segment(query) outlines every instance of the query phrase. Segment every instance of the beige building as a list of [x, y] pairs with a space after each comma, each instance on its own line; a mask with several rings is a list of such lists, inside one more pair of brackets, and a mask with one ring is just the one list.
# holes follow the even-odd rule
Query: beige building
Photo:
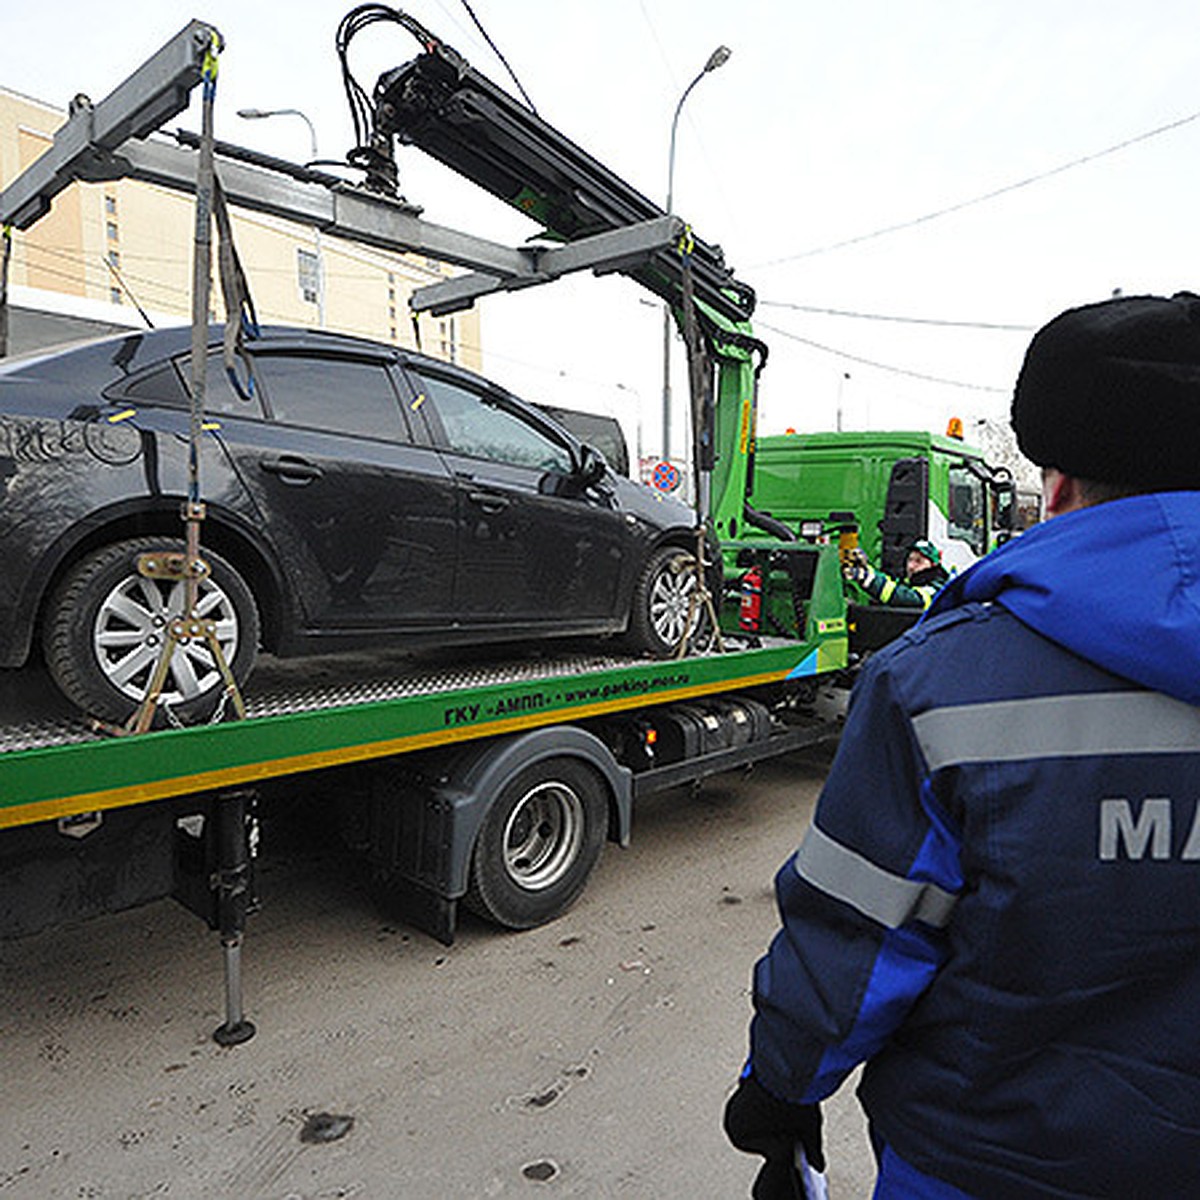
[[[14, 231], [8, 295], [12, 312], [10, 352], [85, 332], [143, 326], [142, 310], [155, 325], [187, 323], [191, 313], [191, 279], [195, 222], [193, 201], [187, 196], [133, 180], [90, 184], [74, 183], [55, 199], [52, 211], [26, 231]], [[447, 266], [416, 255], [387, 254], [265, 215], [234, 211], [234, 237], [260, 323], [326, 328], [408, 348], [419, 344], [407, 302], [413, 290], [452, 273]], [[66, 115], [61, 110], [0, 87], [0, 189], [31, 164], [49, 145]], [[445, 317], [420, 316], [420, 350], [478, 371], [481, 365], [479, 313], [470, 310]], [[213, 317], [223, 319], [219, 288], [213, 287]]]

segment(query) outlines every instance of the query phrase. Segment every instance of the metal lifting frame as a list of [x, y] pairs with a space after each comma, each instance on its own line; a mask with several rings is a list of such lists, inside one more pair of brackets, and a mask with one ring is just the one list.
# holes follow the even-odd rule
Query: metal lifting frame
[[[273, 170], [267, 157], [216, 147], [219, 179], [229, 203], [319, 228], [324, 233], [386, 250], [418, 253], [478, 272], [414, 292], [412, 308], [440, 315], [469, 306], [478, 296], [500, 290], [513, 290], [549, 282], [569, 273], [590, 269], [599, 274], [627, 269], [676, 244], [683, 226], [679, 218], [665, 215], [564, 245], [510, 247], [420, 219], [414, 206], [349, 184], [325, 173], [295, 169]], [[97, 182], [127, 177], [192, 194], [196, 184], [196, 156], [191, 135], [177, 134], [177, 144], [146, 138], [187, 107], [190, 91], [200, 82], [202, 62], [214, 28], [194, 20], [97, 105], [78, 96], [50, 149], [0, 193], [0, 223], [26, 229], [47, 212], [53, 198], [75, 180]]]

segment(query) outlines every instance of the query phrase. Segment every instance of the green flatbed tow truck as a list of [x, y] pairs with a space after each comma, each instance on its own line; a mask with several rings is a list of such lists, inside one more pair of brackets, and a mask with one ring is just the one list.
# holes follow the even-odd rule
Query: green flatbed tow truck
[[[454, 52], [420, 29], [423, 54], [378, 83], [370, 165], [378, 186], [392, 138], [421, 147], [545, 223], [558, 244], [509, 248], [429, 224], [395, 197], [230, 147], [217, 146], [222, 188], [232, 204], [312, 223], [334, 235], [441, 258], [475, 270], [416, 292], [413, 310], [448, 312], [490, 292], [530, 286], [575, 270], [622, 271], [674, 305], [690, 346], [701, 493], [700, 525], [721, 537], [726, 588], [715, 600], [725, 641], [717, 649], [664, 661], [617, 657], [598, 647], [550, 647], [498, 660], [481, 653], [441, 661], [387, 656], [261, 664], [244, 691], [244, 719], [114, 737], [95, 731], [33, 670], [0, 672], [0, 935], [29, 933], [54, 923], [173, 894], [220, 932], [226, 967], [226, 1020], [213, 1036], [233, 1044], [254, 1033], [241, 1011], [240, 956], [247, 913], [254, 905], [255, 804], [261, 790], [295, 796], [317, 772], [333, 779], [340, 826], [414, 925], [449, 943], [460, 901], [505, 927], [533, 927], [565, 911], [582, 889], [605, 839], [627, 843], [636, 797], [837, 737], [843, 693], [830, 687], [850, 664], [837, 539], [775, 538], [745, 503], [758, 382], [767, 351], [747, 325], [754, 294], [726, 270], [720, 255], [462, 62]], [[77, 101], [50, 149], [0, 193], [0, 221], [23, 230], [75, 179], [131, 177], [186, 191], [197, 189], [197, 136], [178, 134], [177, 145], [147, 137], [184, 108], [220, 38], [211, 26], [194, 21], [99, 104]], [[738, 586], [748, 563], [763, 566], [762, 611], [772, 613], [771, 628], [739, 619]], [[402, 98], [424, 97], [406, 114]]]
[[817, 688], [816, 661], [843, 657], [844, 638], [825, 637], [814, 655], [792, 642], [669, 661], [626, 660], [589, 653], [548, 653], [519, 659], [423, 664], [383, 658], [264, 664], [246, 694], [246, 719], [117, 738], [91, 733], [34, 671], [8, 673], [0, 694], [0, 931], [10, 936], [173, 894], [220, 933], [226, 954], [228, 1011], [217, 1038], [237, 1042], [250, 1027], [241, 1015], [239, 963], [246, 914], [255, 901], [252, 867], [256, 794], [263, 787], [298, 796], [318, 771], [332, 775], [338, 824], [364, 858], [393, 910], [443, 942], [452, 941], [459, 900], [503, 926], [523, 929], [564, 912], [581, 891], [606, 839], [627, 845], [637, 797], [833, 739], [840, 727], [839, 695]]

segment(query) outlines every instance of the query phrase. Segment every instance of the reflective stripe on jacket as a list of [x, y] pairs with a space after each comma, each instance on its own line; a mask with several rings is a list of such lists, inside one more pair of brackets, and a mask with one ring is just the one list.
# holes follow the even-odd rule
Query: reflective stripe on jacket
[[867, 567], [867, 576], [859, 585], [873, 600], [880, 604], [896, 607], [928, 608], [948, 577], [947, 573], [939, 567], [921, 574], [931, 578], [918, 580], [914, 579], [902, 582], [873, 567]]

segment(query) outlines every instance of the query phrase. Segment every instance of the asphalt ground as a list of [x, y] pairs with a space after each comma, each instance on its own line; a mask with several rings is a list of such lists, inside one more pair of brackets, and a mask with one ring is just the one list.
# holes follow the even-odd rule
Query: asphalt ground
[[[775, 931], [772, 875], [802, 837], [827, 766], [828, 752], [811, 751], [638, 802], [631, 848], [608, 846], [581, 900], [565, 917], [538, 930], [512, 935], [466, 917], [449, 949], [386, 915], [370, 895], [361, 865], [341, 851], [307, 805], [267, 820], [258, 873], [263, 910], [251, 918], [243, 953], [245, 1009], [258, 1034], [240, 1047], [220, 1047], [210, 1037], [225, 1015], [220, 950], [215, 935], [171, 900], [0, 945], [0, 1197], [274, 1197], [747, 1197], [757, 1162], [729, 1148], [720, 1130], [721, 1110], [745, 1056], [751, 967]], [[831, 1196], [868, 1197], [874, 1172], [861, 1112], [848, 1088], [826, 1106]]]

